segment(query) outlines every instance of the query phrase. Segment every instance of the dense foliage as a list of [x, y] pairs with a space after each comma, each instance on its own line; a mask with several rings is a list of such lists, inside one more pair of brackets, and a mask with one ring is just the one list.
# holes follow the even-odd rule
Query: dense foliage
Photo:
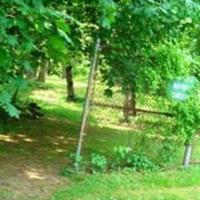
[[[120, 83], [126, 86], [131, 84], [133, 91], [138, 90], [146, 92], [150, 90], [159, 92], [164, 89], [169, 81], [180, 75], [187, 75], [193, 69], [189, 69], [194, 61], [192, 56], [189, 51], [184, 50], [185, 46], [180, 44], [181, 40], [185, 40], [185, 35], [195, 31], [198, 27], [197, 25], [199, 4], [189, 1], [133, 1], [120, 1], [117, 6], [118, 6], [115, 22], [110, 30], [105, 33], [105, 30], [103, 36], [105, 48], [104, 55], [107, 62], [110, 67], [106, 68], [105, 79], [109, 87], [111, 87], [117, 83]], [[190, 38], [188, 42], [191, 43], [194, 39]], [[186, 59], [190, 56], [190, 60]]]
[[0, 81], [1, 85], [0, 92], [0, 104], [12, 117], [19, 117], [19, 111], [14, 107], [15, 99], [18, 93], [26, 84], [24, 78], [33, 72], [35, 68], [46, 60], [51, 58], [56, 60], [58, 56], [63, 58], [66, 53], [66, 45], [71, 43], [71, 41], [67, 34], [69, 30], [67, 22], [73, 20], [69, 15], [56, 9], [59, 5], [59, 2], [56, 8], [47, 1], [37, 0], [30, 1], [20, 0], [2, 0], [0, 3], [1, 6], [0, 11], [0, 33], [1, 31], [0, 41], [1, 45], [0, 50], [0, 57], [1, 61], [0, 66]]
[[[11, 0], [13, 1], [1, 0], [1, 18], [0, 22], [1, 26], [1, 47], [0, 51], [1, 63], [1, 106], [9, 112], [11, 116], [17, 116], [19, 114], [13, 105], [14, 98], [18, 92], [24, 85], [24, 76], [33, 73], [34, 69], [44, 64], [47, 59], [51, 64], [51, 71], [56, 72], [55, 67], [68, 64], [73, 65], [72, 57], [76, 59], [76, 55], [86, 55], [90, 52], [90, 48], [94, 38], [99, 37], [102, 39], [102, 45], [104, 58], [106, 65], [102, 70], [105, 80], [110, 88], [118, 82], [124, 86], [129, 85], [133, 91], [151, 89], [155, 91], [163, 93], [163, 86], [174, 77], [192, 72], [196, 72], [197, 67], [189, 68], [194, 63], [193, 56], [190, 51], [183, 51], [190, 44], [194, 44], [195, 38], [187, 37], [187, 35], [194, 36], [198, 27], [197, 23], [199, 18], [199, 3], [195, 1], [143, 1], [139, 0], [135, 1], [125, 0], [116, 1], [108, 0], [93, 1], [89, 3], [80, 1], [47, 1], [39, 0], [25, 1]], [[183, 45], [179, 45], [181, 41], [187, 39]]]

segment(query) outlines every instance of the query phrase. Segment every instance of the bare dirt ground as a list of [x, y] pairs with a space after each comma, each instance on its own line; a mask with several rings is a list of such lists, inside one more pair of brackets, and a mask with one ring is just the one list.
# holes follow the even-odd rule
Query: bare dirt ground
[[69, 184], [68, 178], [61, 176], [61, 171], [68, 163], [68, 159], [69, 153], [74, 149], [75, 139], [69, 135], [73, 135], [74, 127], [65, 121], [50, 119], [40, 119], [38, 120], [26, 120], [22, 123], [16, 122], [4, 126], [4, 127], [0, 134], [0, 200], [47, 200], [57, 188]]
[[52, 193], [57, 187], [62, 185], [67, 184], [67, 179], [59, 176], [57, 170], [51, 166], [45, 166], [21, 159], [17, 160], [13, 159], [13, 161], [8, 160], [4, 159], [1, 159], [1, 163], [0, 168], [1, 168], [0, 183], [0, 200], [7, 200], [43, 200], [48, 199]]

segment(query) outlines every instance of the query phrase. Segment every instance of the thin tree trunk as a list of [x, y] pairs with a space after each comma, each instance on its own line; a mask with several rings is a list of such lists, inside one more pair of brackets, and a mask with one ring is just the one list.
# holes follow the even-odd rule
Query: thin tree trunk
[[75, 101], [76, 99], [75, 94], [74, 83], [73, 79], [72, 66], [67, 66], [65, 69], [65, 74], [67, 86], [67, 101]]
[[136, 107], [136, 93], [130, 89], [130, 86], [127, 90], [126, 94], [125, 92], [124, 108], [123, 113], [124, 111], [124, 121], [127, 122], [129, 121], [129, 117], [132, 116], [136, 116], [137, 112]]
[[41, 82], [45, 82], [46, 78], [46, 76], [48, 68], [49, 63], [47, 60], [42, 63], [41, 64], [40, 68], [39, 66], [38, 79], [37, 80]]

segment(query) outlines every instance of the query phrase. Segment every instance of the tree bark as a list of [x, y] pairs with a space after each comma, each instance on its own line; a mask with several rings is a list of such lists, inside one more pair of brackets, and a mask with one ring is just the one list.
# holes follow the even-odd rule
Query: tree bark
[[128, 88], [125, 94], [124, 107], [123, 114], [124, 112], [124, 121], [127, 122], [129, 121], [129, 117], [132, 116], [136, 116], [137, 112], [136, 107], [136, 93], [129, 88]]
[[67, 66], [65, 69], [65, 74], [67, 86], [67, 101], [76, 101], [75, 92], [74, 86], [73, 75], [72, 70], [72, 66]]
[[38, 79], [37, 80], [41, 82], [45, 82], [46, 78], [46, 76], [48, 68], [49, 63], [47, 60], [42, 63], [41, 64], [39, 68], [38, 77]]

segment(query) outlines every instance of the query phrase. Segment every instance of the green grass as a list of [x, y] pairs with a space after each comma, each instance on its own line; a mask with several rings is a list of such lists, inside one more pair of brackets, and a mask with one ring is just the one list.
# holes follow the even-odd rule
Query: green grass
[[175, 170], [166, 172], [148, 173], [134, 173], [126, 172], [107, 174], [98, 174], [90, 176], [85, 175], [81, 177], [77, 180], [75, 178], [73, 185], [69, 188], [58, 191], [50, 200], [139, 200], [137, 199], [144, 200], [196, 200], [200, 199], [200, 167], [194, 167], [187, 170]]
[[[147, 145], [149, 147], [147, 153], [152, 159], [157, 160], [157, 157], [161, 158], [160, 154], [163, 143], [167, 142], [165, 135], [166, 129], [170, 130], [170, 120], [165, 117], [146, 115], [139, 115], [135, 118], [132, 118], [128, 127], [126, 123], [119, 122], [123, 116], [122, 111], [105, 108], [94, 106], [96, 107], [92, 107], [89, 123], [87, 130], [87, 135], [84, 140], [84, 154], [87, 158], [92, 152], [95, 152], [110, 155], [113, 151], [114, 147], [120, 145], [125, 146], [130, 145], [134, 147], [135, 151], [140, 152], [145, 150]], [[30, 97], [33, 101], [37, 101], [45, 113], [45, 116], [58, 120], [66, 120], [73, 124], [79, 129], [82, 112], [83, 102], [86, 89], [86, 84], [82, 82], [76, 82], [76, 93], [78, 97], [78, 101], [74, 103], [69, 103], [65, 101], [66, 95], [65, 81], [51, 76], [46, 84], [41, 84], [33, 85], [33, 91]], [[97, 85], [94, 97], [99, 101], [105, 102], [109, 104], [115, 104], [115, 100], [119, 104], [123, 105], [123, 101], [122, 96], [118, 93], [111, 99], [103, 96], [103, 89]], [[70, 134], [70, 137], [78, 138], [77, 137], [78, 130], [74, 130], [75, 135]], [[158, 137], [159, 134], [163, 137]]]
[[[64, 167], [69, 167], [69, 154], [74, 153], [76, 147], [81, 118], [86, 86], [84, 82], [76, 81], [76, 92], [78, 97], [78, 101], [74, 103], [66, 102], [66, 90], [65, 81], [54, 77], [49, 77], [46, 84], [31, 82], [31, 87], [26, 91], [29, 101], [35, 101], [41, 106], [45, 116], [38, 120], [25, 119], [0, 126], [0, 149], [2, 161], [0, 164], [0, 200], [29, 200], [33, 199], [38, 200], [132, 200], [164, 200], [186, 200], [195, 200], [200, 199], [200, 169], [197, 167], [193, 167], [187, 170], [176, 169], [181, 165], [183, 150], [182, 142], [178, 143], [171, 128], [172, 120], [164, 117], [141, 114], [136, 117], [131, 119], [131, 124], [128, 125], [120, 121], [122, 117], [122, 112], [97, 107], [93, 108], [91, 114], [87, 131], [87, 135], [84, 139], [83, 154], [87, 160], [93, 152], [103, 154], [109, 157], [112, 156], [114, 147], [121, 145], [125, 146], [131, 145], [136, 153], [141, 152], [145, 153], [148, 157], [157, 163], [163, 162], [164, 159], [173, 158], [169, 164], [171, 171], [144, 174], [142, 173], [130, 173], [126, 172], [106, 174], [99, 174], [93, 175], [83, 174], [65, 178], [69, 184], [59, 190], [49, 199], [44, 195], [33, 188], [42, 188], [51, 186], [52, 182], [48, 178], [39, 185], [39, 183], [28, 189], [26, 188], [16, 192], [14, 184], [22, 188], [31, 182], [30, 177], [22, 175], [20, 180], [15, 180], [12, 176], [17, 176], [26, 170], [20, 166], [33, 166], [38, 174], [46, 176], [59, 176]], [[197, 136], [194, 141], [194, 145], [193, 160], [200, 160], [199, 154], [200, 150], [199, 137]], [[9, 185], [1, 186], [1, 177], [8, 181]], [[144, 99], [140, 98], [139, 104], [147, 106]], [[100, 97], [106, 102], [111, 103], [111, 99], [104, 97]], [[122, 98], [117, 95], [114, 101], [118, 100], [122, 104]], [[48, 190], [49, 196], [56, 186]], [[173, 157], [172, 154], [174, 149], [179, 149]], [[28, 197], [26, 196], [32, 191], [32, 196]], [[103, 90], [97, 86], [98, 92]], [[152, 97], [149, 97], [153, 102]], [[170, 137], [167, 136], [171, 133]]]

